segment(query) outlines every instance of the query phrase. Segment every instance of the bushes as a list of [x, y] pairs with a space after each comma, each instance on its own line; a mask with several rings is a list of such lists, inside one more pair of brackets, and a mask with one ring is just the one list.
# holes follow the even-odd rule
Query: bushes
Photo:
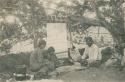
[[15, 67], [16, 65], [20, 65], [24, 64], [28, 67], [29, 67], [29, 63], [30, 53], [22, 53], [18, 54], [11, 54], [5, 55], [0, 57], [0, 73], [10, 73], [11, 74], [15, 72]]

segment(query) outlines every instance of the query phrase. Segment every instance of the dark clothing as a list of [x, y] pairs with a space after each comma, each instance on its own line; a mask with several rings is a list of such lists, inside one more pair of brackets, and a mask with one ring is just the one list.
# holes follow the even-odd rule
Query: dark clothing
[[38, 49], [35, 50], [31, 55], [30, 59], [30, 63], [31, 71], [34, 72], [35, 72], [35, 79], [47, 78], [49, 73], [50, 73], [55, 70], [57, 62], [57, 58], [55, 54], [51, 55], [46, 51], [48, 50], [42, 50], [38, 48]]
[[90, 67], [99, 67], [101, 65], [101, 61], [99, 60], [95, 60], [97, 61], [94, 61], [90, 63], [89, 64]]
[[30, 59], [30, 65], [31, 71], [35, 72], [40, 70], [45, 64], [44, 60], [45, 62], [44, 58], [45, 52], [45, 50], [43, 50], [39, 48], [38, 48], [31, 54]]
[[53, 64], [55, 70], [56, 66], [57, 68], [59, 64], [58, 58], [57, 58], [55, 53], [51, 54], [48, 53], [48, 59], [51, 63], [52, 64]]
[[99, 67], [101, 65], [101, 61], [97, 60], [90, 62], [89, 61], [84, 59], [85, 60], [82, 59], [80, 60], [79, 61], [83, 67], [84, 66], [95, 67]]
[[88, 64], [87, 60], [84, 60], [82, 59], [77, 62], [81, 63], [81, 66], [87, 66]]

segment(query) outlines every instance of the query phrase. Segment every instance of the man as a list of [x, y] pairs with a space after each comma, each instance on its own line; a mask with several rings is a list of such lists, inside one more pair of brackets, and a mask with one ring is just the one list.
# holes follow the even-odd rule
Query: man
[[86, 44], [88, 45], [86, 45], [84, 53], [82, 57], [83, 63], [87, 63], [88, 66], [98, 66], [101, 59], [101, 54], [99, 49], [98, 46], [95, 45], [93, 40], [92, 37], [86, 37]]
[[48, 69], [46, 65], [46, 60], [44, 58], [45, 53], [46, 55], [45, 45], [46, 47], [46, 42], [44, 40], [40, 39], [39, 39], [37, 43], [37, 47], [36, 48], [33, 52], [30, 57], [30, 67], [31, 71], [35, 73], [34, 75], [35, 79], [38, 79], [45, 78], [45, 77], [47, 74]]

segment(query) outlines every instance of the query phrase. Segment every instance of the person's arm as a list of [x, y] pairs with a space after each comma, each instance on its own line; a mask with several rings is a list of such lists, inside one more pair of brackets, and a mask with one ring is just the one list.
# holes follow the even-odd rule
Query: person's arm
[[56, 67], [59, 67], [59, 61], [55, 53], [55, 63]]
[[97, 59], [95, 60], [101, 60], [102, 58], [101, 52], [99, 48], [97, 47], [96, 47], [93, 53], [93, 55], [95, 55], [96, 56], [97, 54]]
[[87, 55], [88, 57], [88, 52], [86, 47], [85, 50], [82, 56], [82, 59], [86, 59]]
[[37, 60], [38, 58], [38, 63], [41, 63], [42, 65], [45, 64], [46, 58], [44, 57], [48, 55], [45, 50], [40, 50], [39, 52], [38, 50], [38, 55]]
[[34, 54], [35, 56], [35, 52], [33, 51], [30, 56], [30, 64], [34, 63], [35, 58]]
[[43, 57], [43, 55], [41, 51], [39, 50], [38, 49], [37, 58], [38, 63], [42, 63]]

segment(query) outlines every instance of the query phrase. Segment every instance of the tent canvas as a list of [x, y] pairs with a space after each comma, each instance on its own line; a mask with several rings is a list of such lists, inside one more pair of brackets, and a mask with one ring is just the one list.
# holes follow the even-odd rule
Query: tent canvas
[[[66, 23], [47, 23], [47, 47], [53, 46], [55, 49], [56, 53], [62, 53], [63, 53], [63, 55], [64, 56], [68, 56], [66, 55], [64, 55], [64, 53], [62, 52], [67, 52], [68, 48], [67, 33]], [[59, 56], [60, 54], [57, 55]]]

